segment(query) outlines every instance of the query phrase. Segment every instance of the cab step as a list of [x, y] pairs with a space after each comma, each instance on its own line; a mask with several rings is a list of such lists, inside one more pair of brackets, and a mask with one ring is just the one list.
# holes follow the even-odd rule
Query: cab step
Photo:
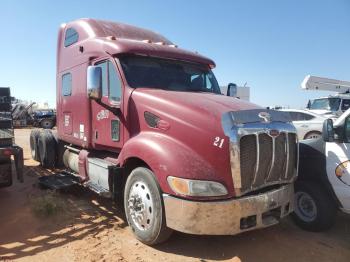
[[94, 192], [103, 197], [109, 198], [113, 197], [112, 196], [111, 192], [100, 185], [92, 182], [93, 181], [89, 181], [84, 184], [84, 185]]

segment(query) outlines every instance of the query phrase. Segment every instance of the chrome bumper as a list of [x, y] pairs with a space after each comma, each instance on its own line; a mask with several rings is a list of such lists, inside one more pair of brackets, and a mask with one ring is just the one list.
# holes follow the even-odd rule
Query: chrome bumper
[[175, 230], [186, 233], [202, 235], [234, 235], [242, 232], [270, 226], [279, 222], [279, 219], [287, 215], [293, 211], [293, 203], [294, 195], [293, 184], [283, 186], [277, 189], [260, 194], [231, 200], [208, 202], [198, 202], [181, 199], [165, 194], [163, 196], [164, 201], [167, 226]]

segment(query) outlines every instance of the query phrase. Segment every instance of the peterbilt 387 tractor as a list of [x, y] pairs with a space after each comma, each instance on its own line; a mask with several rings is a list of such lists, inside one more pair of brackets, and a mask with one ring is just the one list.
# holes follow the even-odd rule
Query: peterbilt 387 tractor
[[[249, 102], [222, 95], [212, 69], [216, 66], [212, 60], [196, 53], [181, 49], [164, 37], [151, 31], [124, 24], [90, 19], [81, 19], [62, 25], [59, 30], [57, 45], [57, 134], [50, 130], [34, 131], [31, 135], [32, 156], [47, 168], [63, 162], [67, 172], [53, 177], [56, 181], [65, 180], [64, 185], [69, 185], [68, 180], [85, 186], [103, 196], [123, 199], [127, 220], [137, 239], [149, 245], [153, 245], [166, 240], [173, 230], [194, 234], [231, 235], [276, 224], [293, 210], [293, 183], [296, 178], [298, 158], [296, 130], [285, 113], [265, 109]], [[47, 177], [43, 183], [58, 185]]]

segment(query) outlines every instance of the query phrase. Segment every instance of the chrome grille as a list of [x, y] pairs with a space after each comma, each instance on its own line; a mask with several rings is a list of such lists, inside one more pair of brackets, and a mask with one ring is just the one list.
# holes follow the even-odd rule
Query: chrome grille
[[269, 185], [287, 182], [291, 180], [296, 173], [297, 159], [296, 155], [297, 151], [296, 135], [292, 133], [281, 133], [276, 137], [272, 137], [266, 133], [258, 133], [242, 136], [240, 140], [240, 156], [241, 178], [241, 194], [264, 187]]

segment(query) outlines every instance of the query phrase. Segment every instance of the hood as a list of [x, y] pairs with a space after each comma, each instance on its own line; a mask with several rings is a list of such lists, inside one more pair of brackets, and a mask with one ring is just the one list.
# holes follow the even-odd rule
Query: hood
[[201, 92], [184, 92], [163, 90], [159, 89], [141, 88], [137, 88], [133, 93], [133, 95], [136, 99], [147, 100], [146, 104], [150, 106], [149, 110], [154, 113], [160, 116], [162, 115], [166, 117], [176, 118], [182, 122], [186, 122], [193, 127], [202, 128], [204, 124], [206, 129], [210, 129], [216, 126], [221, 126], [221, 120], [222, 114], [231, 111], [235, 111], [262, 108], [249, 102], [235, 98], [217, 94]]

